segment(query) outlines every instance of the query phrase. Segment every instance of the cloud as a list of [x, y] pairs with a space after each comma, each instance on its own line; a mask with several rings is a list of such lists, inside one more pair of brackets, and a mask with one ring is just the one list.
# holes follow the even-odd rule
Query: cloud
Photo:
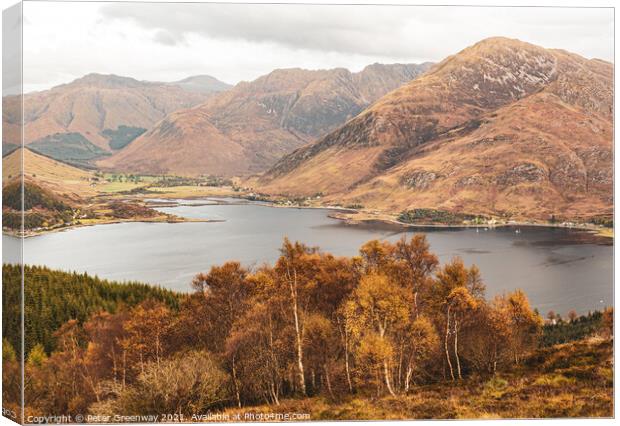
[[534, 42], [564, 42], [569, 50], [571, 44], [583, 45], [582, 37], [588, 37], [594, 52], [596, 44], [613, 26], [613, 11], [609, 9], [536, 8], [409, 6], [266, 4], [213, 4], [111, 3], [103, 6], [101, 12], [107, 19], [131, 20], [143, 28], [165, 31], [170, 35], [165, 41], [180, 43], [190, 34], [225, 40], [240, 40], [255, 43], [272, 43], [290, 48], [390, 58], [399, 57], [416, 57], [436, 60], [462, 46], [464, 41], [472, 43], [489, 36], [502, 35], [512, 36]]
[[550, 48], [561, 48], [589, 57], [613, 60], [613, 9], [468, 7], [362, 6], [287, 4], [255, 4], [92, 2], [24, 2], [24, 82], [26, 91], [46, 89], [93, 72], [130, 76], [140, 80], [175, 81], [195, 74], [208, 74], [232, 84], [253, 80], [278, 68], [324, 69], [342, 67], [357, 72], [370, 63], [416, 63], [441, 60], [487, 37], [504, 36], [519, 39]]
[[165, 41], [182, 42], [188, 34], [197, 34], [216, 39], [241, 40], [259, 43], [273, 43], [283, 46], [302, 49], [348, 53], [388, 56], [408, 54], [410, 50], [406, 43], [400, 41], [398, 32], [406, 23], [411, 14], [393, 13], [395, 9], [364, 6], [355, 7], [347, 6], [220, 4], [203, 4], [111, 3], [103, 6], [100, 12], [109, 19], [132, 20], [143, 28], [165, 31], [168, 36]]
[[153, 40], [158, 43], [169, 46], [173, 46], [185, 41], [184, 37], [176, 35], [175, 34], [165, 30], [158, 30], [153, 37]]

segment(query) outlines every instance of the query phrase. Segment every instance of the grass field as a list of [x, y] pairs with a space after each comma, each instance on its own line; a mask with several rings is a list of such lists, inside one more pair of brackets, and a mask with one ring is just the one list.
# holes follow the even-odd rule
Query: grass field
[[339, 399], [331, 399], [322, 397], [284, 400], [278, 405], [253, 407], [241, 410], [231, 408], [225, 412], [231, 416], [241, 414], [242, 420], [248, 412], [256, 414], [296, 413], [309, 414], [308, 420], [392, 420], [415, 419], [465, 419], [595, 417], [613, 417], [613, 340], [596, 337], [591, 338], [538, 350], [518, 368], [494, 377], [471, 378], [457, 384], [449, 382], [425, 386], [417, 386], [408, 394], [394, 397], [346, 396]]
[[[130, 191], [136, 188], [147, 186], [158, 180], [158, 177], [152, 176], [141, 176], [135, 175], [139, 178], [138, 182], [128, 179], [126, 175], [123, 175], [106, 173], [103, 177], [98, 189], [105, 194], [111, 194], [121, 192]], [[122, 180], [118, 180], [119, 175]]]
[[[119, 175], [106, 173], [102, 179], [104, 182], [98, 188], [102, 194], [113, 196], [118, 195], [140, 198], [144, 198], [146, 193], [150, 197], [173, 198], [193, 198], [209, 196], [233, 196], [237, 193], [229, 186], [208, 186], [190, 185], [168, 186], [156, 186], [162, 177], [158, 176], [147, 176], [137, 175], [138, 181], [128, 179], [127, 175]], [[128, 192], [143, 188], [145, 192], [132, 194]], [[117, 178], [121, 176], [120, 180]]]
[[207, 196], [230, 196], [239, 195], [230, 187], [195, 186], [176, 186], [174, 187], [149, 187], [149, 190], [161, 194], [161, 198], [191, 198]]

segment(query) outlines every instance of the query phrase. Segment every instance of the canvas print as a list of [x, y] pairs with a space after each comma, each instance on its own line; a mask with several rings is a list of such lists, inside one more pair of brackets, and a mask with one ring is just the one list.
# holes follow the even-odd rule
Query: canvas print
[[2, 220], [2, 403], [4, 416], [18, 423], [154, 423], [369, 420], [609, 418], [614, 416], [613, 299], [613, 182], [614, 8], [189, 3], [25, 1], [3, 11]]

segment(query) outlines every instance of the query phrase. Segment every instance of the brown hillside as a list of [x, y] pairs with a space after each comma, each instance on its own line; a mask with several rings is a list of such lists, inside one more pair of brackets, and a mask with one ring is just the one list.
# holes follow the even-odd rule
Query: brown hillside
[[410, 208], [435, 208], [472, 213], [505, 214], [512, 217], [548, 218], [550, 214], [577, 217], [610, 212], [612, 204], [612, 64], [597, 60], [590, 60], [562, 51], [546, 49], [516, 40], [492, 37], [446, 59], [420, 78], [385, 96], [348, 123], [315, 143], [300, 149], [282, 159], [257, 182], [260, 191], [277, 194], [308, 195], [323, 191], [329, 201], [361, 204], [366, 207], [396, 212]]
[[27, 149], [18, 149], [2, 159], [3, 171], [2, 181], [4, 185], [18, 181], [21, 171], [22, 154], [25, 173], [24, 175], [25, 181], [34, 184], [61, 196], [65, 199], [76, 200], [97, 195], [97, 191], [91, 184], [91, 180], [94, 176], [93, 172], [86, 171], [35, 153]]
[[[140, 81], [130, 78], [111, 75], [89, 74], [68, 84], [61, 85], [45, 91], [32, 93], [24, 95], [24, 140], [28, 143], [49, 135], [68, 133], [79, 133], [95, 145], [109, 151], [108, 141], [101, 133], [105, 129], [115, 130], [121, 125], [133, 127], [148, 128], [171, 112], [199, 104], [208, 98], [209, 94], [188, 91], [176, 85]], [[19, 97], [12, 96], [3, 99], [3, 126], [4, 130], [3, 143], [19, 144]]]
[[415, 65], [386, 65], [374, 64], [358, 73], [352, 73], [344, 69], [311, 71], [299, 69], [277, 70], [252, 82], [242, 82], [232, 89], [209, 100], [201, 106], [183, 111], [168, 117], [125, 149], [108, 159], [99, 162], [100, 167], [144, 173], [165, 172], [179, 174], [213, 174], [236, 175], [263, 171], [284, 155], [338, 127], [364, 109], [379, 97], [416, 77], [428, 68], [429, 64]]
[[[196, 108], [189, 113], [185, 111], [176, 112], [168, 116], [150, 131], [111, 158], [99, 162], [100, 167], [118, 170], [129, 170], [136, 172], [159, 174], [165, 174], [177, 169], [171, 168], [170, 164], [183, 164], [183, 174], [194, 175], [199, 175], [208, 170], [214, 175], [236, 174], [247, 169], [247, 162], [243, 154], [243, 149], [241, 145], [231, 140], [223, 133], [210, 123], [208, 114], [201, 108]], [[149, 141], [156, 140], [165, 145], [165, 149], [151, 149]]]

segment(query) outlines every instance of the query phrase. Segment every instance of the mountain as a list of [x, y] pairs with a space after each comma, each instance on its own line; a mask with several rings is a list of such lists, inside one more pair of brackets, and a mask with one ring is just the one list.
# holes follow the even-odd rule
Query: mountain
[[228, 90], [233, 87], [233, 86], [223, 82], [209, 75], [197, 75], [195, 76], [191, 76], [179, 81], [173, 82], [167, 84], [178, 86], [185, 90], [193, 93], [212, 94], [222, 92]]
[[143, 173], [171, 173], [185, 175], [207, 174], [232, 176], [264, 171], [284, 155], [340, 126], [384, 94], [415, 78], [429, 68], [430, 64], [384, 65], [374, 64], [355, 74], [343, 68], [327, 70], [279, 69], [250, 82], [241, 82], [233, 88], [210, 99], [199, 106], [171, 114], [128, 146], [111, 157], [100, 161], [99, 167]]
[[564, 217], [579, 217], [611, 212], [613, 201], [612, 103], [613, 97], [613, 65], [600, 60], [589, 60], [562, 50], [552, 50], [505, 38], [490, 38], [482, 41], [439, 63], [423, 76], [386, 95], [349, 122], [319, 140], [284, 157], [255, 183], [259, 191], [275, 194], [298, 195], [325, 194], [324, 200], [352, 204], [393, 212], [417, 208], [429, 208], [460, 212], [546, 219], [553, 215]]
[[[196, 105], [206, 100], [211, 95], [186, 90], [177, 85], [140, 81], [130, 78], [113, 75], [89, 74], [70, 83], [57, 86], [49, 90], [31, 93], [24, 95], [24, 136], [26, 144], [54, 135], [79, 134], [91, 143], [108, 152], [112, 150], [110, 146], [112, 140], [105, 132], [116, 132], [122, 126], [132, 129], [147, 129], [171, 112]], [[17, 95], [3, 98], [3, 143], [19, 144], [20, 120], [20, 99]]]
[[40, 187], [70, 202], [77, 201], [97, 195], [97, 190], [92, 184], [95, 178], [94, 173], [70, 165], [36, 153], [27, 148], [25, 149], [18, 149], [3, 158], [2, 163], [3, 167], [2, 174], [3, 185], [19, 182], [23, 158], [24, 181]]

